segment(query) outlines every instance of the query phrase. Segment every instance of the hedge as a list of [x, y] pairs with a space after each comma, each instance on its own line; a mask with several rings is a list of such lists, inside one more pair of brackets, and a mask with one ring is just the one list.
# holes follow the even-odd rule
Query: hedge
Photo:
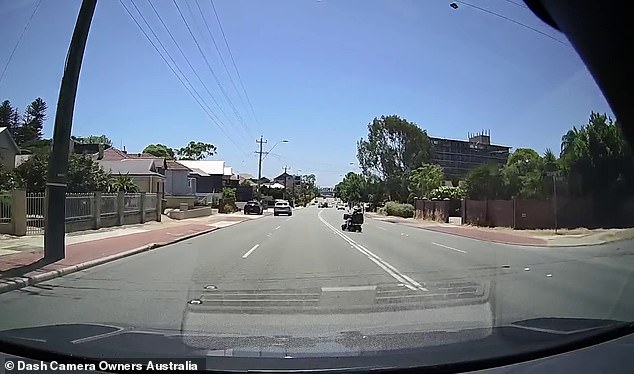
[[410, 204], [404, 204], [393, 202], [388, 202], [385, 204], [385, 208], [387, 215], [396, 216], [406, 218], [412, 218], [414, 215], [414, 206]]

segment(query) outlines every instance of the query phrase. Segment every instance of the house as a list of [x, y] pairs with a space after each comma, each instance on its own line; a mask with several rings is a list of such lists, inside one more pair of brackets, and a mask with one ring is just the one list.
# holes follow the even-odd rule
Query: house
[[0, 127], [0, 161], [6, 169], [14, 169], [16, 162], [16, 155], [19, 154], [19, 148], [15, 142], [8, 128], [6, 127]]
[[292, 188], [293, 186], [293, 181], [295, 181], [295, 185], [298, 185], [301, 179], [301, 177], [300, 176], [296, 176], [289, 174], [286, 171], [275, 178], [274, 177], [273, 182], [278, 183], [283, 185], [287, 188]]
[[165, 194], [168, 195], [178, 196], [191, 195], [195, 194], [195, 179], [189, 177], [192, 170], [178, 162], [174, 160], [167, 160], [166, 163], [165, 178], [166, 176], [165, 185]]
[[232, 175], [225, 176], [225, 161], [213, 160], [201, 160], [197, 161], [193, 160], [179, 160], [179, 163], [191, 170], [189, 176], [195, 179], [195, 194], [202, 195], [214, 193], [220, 193], [225, 185], [225, 181]]
[[153, 159], [124, 159], [112, 161], [98, 160], [95, 162], [104, 170], [109, 172], [114, 175], [129, 175], [132, 179], [139, 189], [139, 192], [148, 192], [153, 193], [160, 192], [164, 192], [165, 176], [158, 172]]

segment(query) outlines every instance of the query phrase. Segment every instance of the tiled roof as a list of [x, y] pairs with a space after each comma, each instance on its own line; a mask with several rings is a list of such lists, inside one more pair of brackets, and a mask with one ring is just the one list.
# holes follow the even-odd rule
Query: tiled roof
[[166, 160], [167, 168], [169, 170], [183, 170], [190, 171], [191, 169], [178, 162], [174, 160]]
[[100, 160], [96, 161], [101, 168], [114, 174], [144, 175], [151, 175], [162, 176], [162, 175], [154, 171], [153, 163], [153, 159], [125, 159], [121, 160], [110, 160], [112, 161]]

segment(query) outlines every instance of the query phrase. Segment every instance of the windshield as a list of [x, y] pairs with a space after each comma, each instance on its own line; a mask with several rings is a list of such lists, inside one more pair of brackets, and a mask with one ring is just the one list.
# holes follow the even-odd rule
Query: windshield
[[[500, 328], [535, 329], [587, 331], [585, 321], [633, 322], [634, 314], [632, 271], [634, 264], [634, 159], [626, 134], [595, 80], [566, 36], [543, 22], [521, 1], [313, 0], [172, 0], [70, 1], [14, 0], [0, 3], [0, 170], [0, 342], [40, 345], [42, 349], [86, 356], [104, 349], [114, 356], [169, 355], [152, 344], [120, 344], [113, 336], [132, 331], [145, 337], [172, 336], [189, 355], [258, 358], [355, 356], [357, 368], [370, 356], [444, 346], [441, 364], [468, 360], [462, 353], [499, 334]], [[535, 352], [557, 339], [554, 335], [539, 342], [521, 334], [508, 348]], [[51, 335], [75, 341], [75, 330], [80, 343], [57, 345]], [[17, 329], [29, 329], [29, 339], [17, 338]], [[482, 352], [480, 358], [500, 356], [502, 351]]]

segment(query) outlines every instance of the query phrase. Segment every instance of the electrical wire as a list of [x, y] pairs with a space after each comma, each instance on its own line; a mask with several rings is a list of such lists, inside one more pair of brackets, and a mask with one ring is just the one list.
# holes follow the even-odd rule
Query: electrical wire
[[214, 103], [218, 109], [223, 115], [226, 120], [233, 125], [232, 121], [227, 114], [222, 108], [200, 76], [197, 72], [173, 35], [155, 7], [154, 6], [151, 0], [147, 0], [150, 6], [170, 37], [172, 41], [176, 46], [181, 55], [184, 59], [194, 74]]
[[36, 5], [28, 20], [23, 29], [16, 42], [2, 71], [0, 75], [0, 83], [1, 83], [16, 51], [19, 46], [35, 15], [40, 7], [42, 0], [39, 0]]
[[218, 123], [207, 109], [203, 106], [198, 98], [194, 95], [192, 91], [185, 83], [181, 78], [163, 55], [154, 42], [143, 28], [135, 17], [122, 0], [118, 0], [131, 18], [159, 55], [172, 72], [187, 91], [194, 99], [212, 121], [231, 142], [246, 156], [247, 156], [246, 152], [238, 146], [236, 142], [227, 134], [222, 126]]
[[197, 47], [205, 62], [205, 63], [217, 84], [221, 92], [230, 106], [231, 106], [235, 114], [239, 117], [239, 115], [235, 106], [227, 94], [220, 81], [218, 77], [211, 66], [198, 41], [196, 37], [190, 27], [181, 10], [176, 1], [177, 0], [172, 0], [172, 1], [176, 8], [189, 33]]
[[525, 24], [503, 15], [479, 6], [468, 3], [460, 0], [456, 0], [455, 2], [460, 4], [465, 5], [484, 12], [497, 17], [504, 19], [515, 24], [540, 34], [553, 40], [567, 47], [572, 49], [571, 45], [553, 36], [539, 30], [531, 26]]
[[512, 4], [517, 6], [520, 7], [528, 9], [528, 8], [525, 4], [519, 3], [513, 0], [503, 0], [505, 1]]
[[237, 77], [246, 99], [252, 114], [253, 118], [260, 129], [260, 133], [262, 130], [252, 105], [251, 101], [244, 84], [240, 74], [236, 63], [223, 28], [213, 0], [210, 0], [211, 5], [225, 44], [231, 60], [233, 66], [236, 72]]
[[[222, 55], [204, 14], [198, 0], [195, 1], [195, 2], [209, 36], [210, 36], [211, 40], [223, 66], [226, 73], [229, 78], [230, 82], [236, 93], [244, 108], [248, 111], [246, 104], [240, 93], [226, 64], [225, 60]], [[248, 126], [240, 115], [239, 119], [245, 130], [251, 137], [255, 137]], [[187, 1], [186, 4], [189, 9], [189, 4]]]

